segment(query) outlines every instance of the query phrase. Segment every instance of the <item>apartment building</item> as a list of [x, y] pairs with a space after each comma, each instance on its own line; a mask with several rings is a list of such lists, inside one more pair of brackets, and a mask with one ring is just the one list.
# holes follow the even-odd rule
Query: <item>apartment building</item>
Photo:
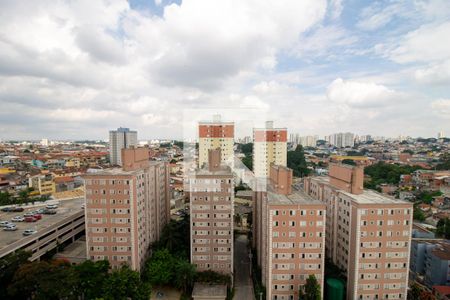
[[51, 195], [55, 193], [56, 191], [56, 186], [54, 181], [53, 180], [53, 176], [50, 174], [41, 174], [30, 177], [28, 180], [28, 186], [29, 188], [33, 188], [35, 192], [36, 190], [41, 195]]
[[221, 152], [221, 160], [223, 164], [228, 161], [232, 164], [234, 153], [233, 146], [234, 148], [234, 122], [223, 122], [220, 115], [213, 115], [213, 121], [207, 121], [199, 122], [199, 142], [198, 167], [201, 168], [204, 164], [208, 162], [208, 150], [220, 148]]
[[423, 279], [423, 282], [430, 288], [437, 285], [450, 285], [450, 240], [434, 239], [413, 239], [411, 250], [411, 262], [410, 266], [411, 276], [412, 279]]
[[157, 162], [149, 161], [148, 148], [131, 148], [122, 150], [123, 167], [104, 170], [93, 173], [89, 173], [84, 176], [86, 204], [85, 212], [87, 244], [87, 257], [94, 261], [108, 259], [114, 269], [124, 263], [128, 264], [133, 270], [141, 270], [145, 261], [148, 256], [151, 243], [159, 239], [162, 229], [169, 220], [170, 216], [170, 202], [169, 171], [167, 162]]
[[230, 167], [222, 163], [220, 149], [208, 150], [208, 162], [190, 174], [188, 178], [190, 195], [191, 237], [191, 263], [196, 265], [198, 271], [212, 270], [224, 274], [232, 275], [233, 271], [233, 234], [234, 194], [234, 184], [233, 175]]
[[116, 130], [109, 131], [109, 143], [110, 161], [111, 165], [117, 165], [121, 166], [122, 162], [121, 158], [122, 158], [121, 150], [124, 149], [137, 146], [137, 131], [132, 131], [128, 128], [123, 128], [121, 127]]
[[309, 177], [304, 179], [304, 188], [306, 193], [326, 204], [326, 233], [325, 240], [326, 256], [335, 264], [347, 274], [347, 299], [406, 299], [408, 283], [408, 272], [410, 256], [413, 208], [412, 203], [392, 198], [370, 190], [363, 190], [363, 180], [364, 174], [363, 167], [337, 164], [330, 164], [329, 177]]
[[321, 286], [323, 295], [325, 236], [326, 207], [324, 203], [314, 199], [306, 194], [301, 190], [292, 186], [292, 170], [282, 166], [272, 165], [266, 191], [255, 192], [254, 204], [256, 208], [254, 224], [254, 236], [253, 240], [257, 253], [258, 264], [261, 268], [263, 283], [266, 287], [267, 299], [286, 300], [298, 299], [299, 290], [303, 287], [309, 275], [314, 275]]
[[287, 128], [273, 128], [273, 121], [267, 121], [265, 128], [253, 128], [253, 139], [254, 143], [253, 148], [253, 171], [256, 178], [266, 178], [270, 176], [270, 168], [271, 164], [282, 166], [287, 166]]

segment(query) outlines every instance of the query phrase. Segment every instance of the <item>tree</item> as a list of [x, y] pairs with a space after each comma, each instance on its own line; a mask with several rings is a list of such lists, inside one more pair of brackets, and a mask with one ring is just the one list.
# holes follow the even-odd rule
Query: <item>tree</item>
[[253, 143], [249, 143], [245, 144], [238, 144], [238, 150], [246, 156], [250, 156], [252, 154], [253, 150]]
[[413, 219], [421, 222], [425, 221], [425, 216], [421, 209], [417, 207], [415, 207], [413, 213]]
[[76, 290], [79, 295], [84, 299], [94, 299], [102, 297], [102, 291], [101, 287], [103, 287], [108, 276], [108, 272], [110, 267], [109, 262], [106, 260], [94, 262], [90, 260], [88, 260], [78, 265], [74, 266], [74, 270], [77, 281]]
[[19, 195], [18, 199], [19, 203], [26, 203], [30, 201], [29, 193], [29, 189], [28, 188], [24, 188], [26, 189], [23, 189], [19, 192], [18, 197]]
[[436, 234], [441, 237], [445, 237], [446, 239], [450, 239], [450, 219], [446, 218], [444, 219], [440, 219], [437, 224]]
[[298, 145], [294, 151], [288, 151], [287, 156], [287, 166], [293, 170], [293, 172], [294, 176], [301, 177], [307, 176], [310, 172], [310, 171], [307, 166], [306, 160], [304, 154], [304, 150], [302, 145]]
[[320, 300], [321, 298], [321, 288], [314, 275], [309, 275], [303, 288], [304, 288], [304, 294], [303, 299], [306, 300]]
[[407, 299], [410, 300], [416, 300], [420, 299], [420, 297], [422, 290], [418, 284], [416, 283], [414, 283], [411, 287], [411, 288], [408, 292]]
[[10, 196], [9, 192], [5, 191], [6, 192], [0, 191], [0, 206], [7, 205], [11, 204], [11, 194]]
[[193, 285], [196, 272], [195, 266], [189, 263], [189, 261], [182, 259], [178, 259], [176, 263], [175, 262], [174, 273], [174, 282], [176, 287], [180, 289], [185, 293], [192, 288]]
[[30, 298], [38, 300], [51, 299], [75, 299], [73, 287], [76, 282], [73, 270], [69, 263], [61, 261], [55, 260], [50, 262], [43, 261], [35, 262], [31, 262], [24, 264], [18, 268], [13, 277], [13, 281], [8, 288], [9, 295], [16, 299], [30, 299]]
[[342, 163], [345, 164], [349, 165], [356, 166], [356, 162], [352, 159], [346, 159], [342, 160]]
[[153, 285], [166, 285], [170, 283], [173, 278], [174, 269], [175, 265], [175, 260], [167, 248], [155, 251], [153, 255], [150, 260], [147, 264], [145, 272], [145, 278]]
[[151, 290], [150, 286], [147, 282], [142, 282], [140, 278], [139, 273], [130, 269], [127, 265], [123, 265], [120, 269], [115, 271], [110, 274], [105, 283], [103, 290], [103, 298], [107, 300], [123, 300], [127, 299], [140, 300], [145, 300], [149, 299]]
[[20, 266], [28, 262], [29, 257], [31, 257], [31, 253], [21, 250], [14, 253], [9, 254], [1, 259], [0, 260], [0, 299], [7, 299], [8, 293], [7, 288], [11, 283], [13, 279], [14, 275]]
[[246, 156], [242, 158], [242, 162], [249, 170], [253, 170], [253, 159], [252, 155], [248, 155], [248, 157], [246, 154]]

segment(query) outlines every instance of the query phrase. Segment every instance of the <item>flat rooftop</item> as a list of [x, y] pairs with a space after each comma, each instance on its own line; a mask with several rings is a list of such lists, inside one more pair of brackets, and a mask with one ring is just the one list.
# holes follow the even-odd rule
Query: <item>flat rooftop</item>
[[[84, 198], [76, 198], [59, 201], [53, 200], [49, 200], [49, 203], [59, 203], [56, 215], [42, 215], [42, 219], [35, 222], [28, 223], [26, 222], [13, 222], [17, 227], [17, 231], [5, 231], [0, 227], [0, 250], [15, 242], [27, 237], [23, 235], [23, 231], [27, 229], [33, 229], [39, 232], [52, 225], [82, 210], [82, 206], [85, 202]], [[22, 212], [0, 212], [0, 221], [11, 221], [12, 218], [16, 216], [22, 216], [26, 213], [36, 210], [40, 208], [45, 208], [46, 204], [45, 203], [36, 203], [34, 207], [27, 208]]]
[[232, 176], [233, 174], [230, 167], [228, 166], [221, 165], [219, 169], [214, 171], [210, 171], [207, 164], [206, 164], [201, 168], [197, 169], [189, 175], [195, 176], [193, 175], [201, 175], [199, 176], [208, 175], [227, 175]]
[[278, 194], [269, 189], [267, 193], [268, 201], [269, 204], [285, 205], [300, 204], [323, 204], [323, 202], [319, 201], [308, 195], [302, 190], [293, 188], [292, 193], [288, 195]]
[[354, 194], [347, 192], [335, 187], [330, 184], [329, 177], [325, 176], [317, 176], [312, 178], [313, 180], [326, 184], [332, 187], [337, 190], [341, 193], [351, 198], [356, 202], [360, 204], [406, 204], [411, 202], [405, 200], [397, 199], [393, 197], [379, 193], [375, 191], [367, 189], [364, 189], [362, 194]]
[[[201, 297], [203, 300], [203, 297], [226, 297], [227, 293], [227, 289], [226, 285], [211, 284], [201, 283], [195, 283], [194, 288], [192, 293], [192, 297]], [[209, 298], [204, 298], [207, 299]]]

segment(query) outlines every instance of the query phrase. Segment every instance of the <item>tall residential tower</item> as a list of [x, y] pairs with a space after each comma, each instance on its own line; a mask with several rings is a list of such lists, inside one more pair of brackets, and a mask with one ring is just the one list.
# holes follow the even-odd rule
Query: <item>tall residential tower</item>
[[253, 128], [253, 138], [254, 142], [253, 149], [253, 171], [256, 178], [266, 178], [270, 176], [270, 166], [272, 163], [280, 166], [287, 166], [287, 128], [273, 128], [273, 121], [268, 121], [265, 128]]
[[233, 159], [234, 151], [233, 152], [234, 142], [234, 122], [225, 122], [221, 121], [220, 115], [216, 115], [213, 117], [213, 121], [209, 121], [199, 122], [199, 150], [198, 165], [201, 169], [203, 165], [208, 162], [208, 151], [212, 149], [217, 149], [218, 147], [221, 151], [221, 161], [226, 162]]
[[163, 227], [170, 219], [170, 193], [168, 164], [164, 162], [150, 162], [148, 148], [122, 149], [122, 157], [123, 167], [104, 170], [84, 175], [85, 184], [86, 202], [85, 214], [87, 249], [87, 257], [93, 261], [107, 259], [114, 269], [124, 263], [128, 264], [133, 270], [141, 270], [145, 261], [149, 254], [151, 243], [159, 239]]
[[233, 174], [230, 167], [221, 162], [221, 149], [208, 150], [208, 162], [189, 175], [190, 206], [191, 226], [191, 263], [196, 265], [197, 269], [201, 271], [210, 270], [229, 275], [233, 274], [233, 219], [234, 185]]
[[123, 149], [129, 148], [132, 146], [137, 146], [137, 131], [132, 131], [128, 128], [123, 128], [121, 127], [116, 130], [109, 131], [109, 141], [110, 161], [111, 165], [117, 165], [122, 166], [121, 151]]
[[304, 181], [305, 192], [326, 205], [326, 257], [347, 274], [347, 299], [406, 299], [408, 284], [408, 270], [410, 254], [413, 207], [412, 203], [389, 197], [373, 191], [363, 189], [363, 182], [364, 172], [362, 167], [345, 165], [331, 164], [328, 177], [307, 177]]

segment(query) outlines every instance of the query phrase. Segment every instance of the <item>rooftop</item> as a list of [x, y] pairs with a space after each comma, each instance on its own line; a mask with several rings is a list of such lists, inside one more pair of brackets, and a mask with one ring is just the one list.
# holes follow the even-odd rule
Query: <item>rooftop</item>
[[[213, 300], [216, 297], [226, 297], [227, 293], [227, 290], [226, 285], [220, 285], [216, 284], [216, 285], [201, 283], [195, 283], [194, 288], [192, 293], [192, 297], [214, 297]], [[206, 299], [210, 299], [212, 298], [204, 298]]]
[[302, 190], [293, 188], [292, 194], [286, 195], [274, 193], [271, 189], [269, 185], [268, 188], [269, 189], [267, 193], [268, 199], [269, 204], [292, 205], [290, 204], [324, 204], [320, 201], [315, 199], [308, 195]]
[[231, 176], [233, 174], [230, 167], [228, 166], [221, 165], [218, 170], [212, 171], [209, 170], [208, 165], [209, 164], [205, 164], [202, 168], [196, 169], [191, 175], [201, 176], [204, 175], [229, 175]]
[[432, 251], [433, 254], [443, 260], [450, 260], [450, 244], [448, 243], [439, 243]]
[[[411, 203], [404, 200], [396, 199], [392, 197], [385, 195], [369, 189], [364, 189], [362, 194], [354, 194], [337, 189], [343, 194], [353, 199], [356, 203], [361, 204], [406, 204]], [[330, 185], [329, 177], [323, 176], [317, 176], [312, 179], [320, 182], [325, 184]]]

